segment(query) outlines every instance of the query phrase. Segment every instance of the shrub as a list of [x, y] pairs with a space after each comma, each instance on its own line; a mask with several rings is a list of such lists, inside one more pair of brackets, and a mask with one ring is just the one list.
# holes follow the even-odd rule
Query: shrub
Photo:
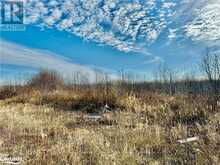
[[55, 90], [61, 87], [63, 87], [64, 83], [63, 79], [59, 76], [57, 72], [53, 71], [45, 70], [43, 70], [41, 71], [30, 80], [28, 84], [29, 84], [29, 86], [40, 89], [45, 90]]
[[18, 93], [15, 87], [13, 86], [5, 86], [1, 88], [0, 89], [0, 99], [3, 100], [9, 98], [10, 98], [17, 95]]

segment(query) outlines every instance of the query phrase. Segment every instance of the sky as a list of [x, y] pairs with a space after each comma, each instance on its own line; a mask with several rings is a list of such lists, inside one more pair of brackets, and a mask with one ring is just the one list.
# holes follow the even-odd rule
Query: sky
[[92, 80], [97, 70], [108, 73], [110, 77], [115, 79], [120, 71], [130, 72], [138, 75], [148, 80], [153, 79], [153, 75], [160, 64], [165, 64], [180, 75], [188, 74], [194, 70], [199, 76], [200, 72], [198, 65], [208, 46], [214, 52], [220, 52], [220, 0], [24, 0], [24, 4], [25, 17], [24, 22], [25, 30], [21, 31], [0, 31], [0, 62], [1, 76], [0, 83], [15, 81], [24, 81], [37, 72], [42, 69], [48, 69], [55, 70], [64, 76], [69, 77], [76, 72], [81, 72], [86, 75]]

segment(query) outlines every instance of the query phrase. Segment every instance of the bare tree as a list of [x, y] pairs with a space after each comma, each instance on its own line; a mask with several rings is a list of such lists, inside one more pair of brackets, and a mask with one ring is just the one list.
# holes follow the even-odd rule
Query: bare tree
[[213, 110], [219, 109], [217, 108], [220, 94], [220, 56], [216, 54], [211, 54], [208, 48], [207, 47], [206, 53], [203, 57], [202, 59], [202, 63], [201, 67], [202, 69], [205, 73], [211, 87], [211, 96], [209, 101], [210, 101]]
[[219, 90], [220, 73], [220, 56], [216, 54], [211, 54], [208, 48], [207, 47], [206, 53], [203, 57], [202, 60], [202, 64], [201, 66], [203, 71], [205, 72], [206, 76], [208, 79], [212, 89], [212, 91], [215, 95], [219, 95], [220, 89]]
[[163, 64], [162, 64], [160, 65], [159, 66], [159, 70], [158, 72], [160, 73], [158, 73], [160, 81], [163, 85], [165, 92], [166, 92], [172, 95], [175, 93], [174, 84], [175, 78], [175, 74], [170, 68], [169, 69], [167, 65]]
[[38, 75], [33, 76], [29, 82], [28, 83], [30, 86], [35, 87], [40, 89], [49, 90], [54, 90], [60, 88], [58, 87], [63, 87], [64, 83], [63, 79], [60, 76], [57, 72], [48, 70], [43, 70], [41, 71], [37, 74]]

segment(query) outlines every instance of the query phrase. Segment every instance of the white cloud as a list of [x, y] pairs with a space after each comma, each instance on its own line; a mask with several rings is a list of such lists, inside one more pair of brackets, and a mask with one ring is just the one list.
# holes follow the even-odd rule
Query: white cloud
[[153, 31], [148, 32], [148, 37], [150, 40], [154, 40], [157, 39], [158, 35], [157, 31], [155, 30], [151, 30]]
[[62, 14], [62, 11], [58, 10], [60, 9], [56, 9], [54, 10], [53, 10], [49, 16], [45, 17], [45, 22], [50, 26], [51, 26], [57, 22], [55, 21], [57, 21], [61, 18]]
[[95, 77], [95, 71], [91, 68], [84, 66], [72, 63], [69, 59], [59, 56], [47, 51], [43, 51], [24, 47], [13, 43], [1, 40], [0, 41], [0, 64], [7, 64], [24, 67], [29, 67], [35, 69], [46, 69], [55, 70], [62, 74], [64, 77], [69, 78], [75, 73], [79, 72], [85, 75], [88, 75], [88, 80], [93, 81]]
[[167, 8], [168, 9], [173, 7], [177, 5], [176, 4], [171, 2], [166, 2], [168, 3], [164, 3], [162, 6], [163, 8]]
[[[33, 0], [27, 0], [26, 9], [27, 7], [27, 23], [36, 24], [42, 26], [56, 27], [60, 30], [64, 30], [84, 38], [85, 39], [94, 41], [103, 44], [109, 45], [125, 52], [143, 50], [141, 46], [137, 43], [146, 42], [146, 46], [155, 42], [160, 34], [169, 24], [168, 20], [172, 17], [172, 8], [176, 5], [170, 0], [159, 2], [155, 0], [146, 1], [114, 0], [56, 0], [51, 1]], [[158, 4], [163, 7], [158, 8]]]
[[220, 38], [220, 0], [216, 0], [214, 1], [210, 1], [204, 6], [202, 8], [195, 11], [195, 18], [190, 22], [186, 25], [186, 35], [194, 40], [201, 41], [212, 41], [219, 40]]
[[[26, 23], [37, 25], [41, 27], [52, 27], [61, 30], [67, 31], [81, 37], [86, 40], [90, 40], [102, 44], [108, 45], [125, 52], [136, 52], [149, 55], [148, 48], [157, 41], [160, 37], [169, 40], [174, 40], [179, 37], [190, 38], [194, 41], [214, 41], [220, 39], [220, 0], [183, 0], [179, 1], [175, 0], [132, 0], [55, 0], [26, 0]], [[165, 34], [167, 36], [161, 36]]]
[[168, 38], [171, 39], [171, 40], [176, 38], [176, 35], [177, 29], [169, 29], [169, 33]]

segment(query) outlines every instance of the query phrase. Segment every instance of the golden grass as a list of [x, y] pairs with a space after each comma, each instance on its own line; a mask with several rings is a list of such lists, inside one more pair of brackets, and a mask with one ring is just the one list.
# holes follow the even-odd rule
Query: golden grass
[[[66, 91], [60, 91], [45, 93], [35, 90], [30, 93], [20, 95], [4, 100], [0, 102], [0, 153], [5, 154], [22, 157], [22, 164], [33, 165], [51, 165], [55, 164], [92, 165], [144, 165], [150, 164], [154, 165], [165, 164], [199, 164], [203, 165], [220, 163], [220, 112], [213, 112], [205, 106], [205, 101], [197, 102], [202, 98], [197, 98], [189, 100], [186, 96], [182, 95], [172, 97], [155, 94], [150, 94], [143, 98], [138, 98], [132, 95], [118, 96], [111, 95], [109, 98], [96, 95]], [[182, 144], [177, 143], [177, 140], [193, 136], [199, 136], [199, 141]], [[94, 112], [102, 117], [99, 119], [93, 120], [87, 117]], [[103, 111], [104, 105], [109, 102], [110, 111]]]

